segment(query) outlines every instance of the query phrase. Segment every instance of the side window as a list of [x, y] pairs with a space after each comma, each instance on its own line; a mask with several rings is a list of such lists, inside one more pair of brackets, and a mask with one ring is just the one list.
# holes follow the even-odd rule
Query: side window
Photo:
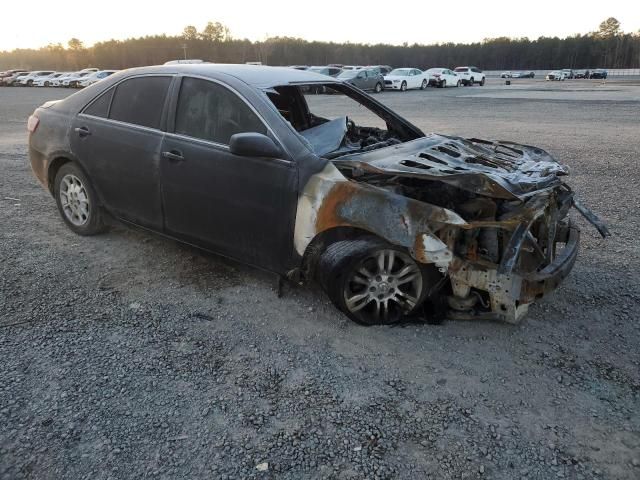
[[113, 95], [114, 89], [112, 88], [105, 92], [98, 97], [91, 103], [89, 105], [83, 112], [85, 114], [103, 118], [107, 118], [109, 113], [109, 108]]
[[175, 125], [175, 133], [227, 145], [229, 144], [231, 136], [237, 133], [255, 132], [265, 134], [267, 133], [266, 127], [244, 101], [239, 98], [234, 92], [214, 82], [193, 78], [184, 78], [181, 85], [176, 114]]
[[157, 76], [147, 76], [128, 79], [118, 85], [111, 103], [109, 118], [129, 123], [156, 129], [160, 127], [161, 116], [171, 77]]

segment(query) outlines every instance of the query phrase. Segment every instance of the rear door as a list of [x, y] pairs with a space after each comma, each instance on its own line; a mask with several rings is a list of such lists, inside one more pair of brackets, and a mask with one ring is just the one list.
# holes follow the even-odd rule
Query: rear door
[[230, 137], [236, 133], [253, 132], [265, 134], [278, 141], [249, 103], [238, 93], [225, 84], [204, 78], [183, 77], [176, 96], [175, 108], [162, 149], [163, 155], [160, 166], [166, 233], [233, 258], [279, 272], [288, 264], [293, 246], [293, 227], [297, 198], [297, 172], [294, 161], [282, 159], [236, 156], [229, 151]]
[[163, 136], [162, 125], [168, 89], [173, 77], [161, 75], [150, 75], [126, 79], [108, 90], [94, 100], [73, 120], [71, 134], [73, 152], [86, 170], [104, 204], [117, 217], [157, 230], [162, 230], [162, 218], [159, 171], [160, 151]]

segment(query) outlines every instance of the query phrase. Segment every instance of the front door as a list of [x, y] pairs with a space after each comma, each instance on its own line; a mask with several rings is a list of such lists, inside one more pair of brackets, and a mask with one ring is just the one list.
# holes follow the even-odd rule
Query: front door
[[230, 138], [234, 133], [253, 132], [269, 134], [263, 122], [240, 96], [220, 83], [204, 79], [183, 77], [176, 107], [174, 132], [167, 134], [163, 142], [160, 168], [166, 232], [172, 235], [241, 261], [279, 272], [288, 265], [292, 249], [294, 222], [297, 198], [297, 175], [294, 163], [290, 160], [254, 157], [241, 157], [231, 154], [228, 146]]

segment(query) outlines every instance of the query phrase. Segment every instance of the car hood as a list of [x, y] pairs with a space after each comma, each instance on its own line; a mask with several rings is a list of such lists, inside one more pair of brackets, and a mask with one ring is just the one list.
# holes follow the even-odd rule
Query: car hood
[[425, 137], [401, 144], [362, 153], [354, 153], [332, 160], [336, 166], [359, 170], [372, 173], [396, 176], [416, 177], [445, 183], [473, 193], [494, 198], [524, 200], [542, 190], [556, 188], [563, 184], [560, 177], [568, 175], [568, 168], [558, 162], [550, 155], [540, 148], [503, 141], [493, 141], [472, 139], [436, 134], [430, 134]]

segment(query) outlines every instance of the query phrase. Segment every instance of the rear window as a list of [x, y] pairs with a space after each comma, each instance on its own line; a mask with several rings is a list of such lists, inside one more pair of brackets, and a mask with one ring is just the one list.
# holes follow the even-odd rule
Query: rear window
[[161, 117], [171, 77], [155, 76], [133, 78], [122, 82], [116, 88], [108, 118], [115, 120], [156, 129], [160, 128]]

